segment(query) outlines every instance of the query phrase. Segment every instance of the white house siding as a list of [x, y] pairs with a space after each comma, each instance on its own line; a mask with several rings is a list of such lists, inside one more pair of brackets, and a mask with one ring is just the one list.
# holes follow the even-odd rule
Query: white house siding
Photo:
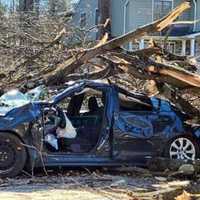
[[[145, 24], [152, 22], [152, 0], [112, 0], [111, 18], [112, 22], [112, 35], [114, 36], [118, 36], [124, 33], [137, 28]], [[127, 9], [123, 8], [126, 6], [124, 5], [128, 5]], [[125, 10], [126, 10], [126, 18], [125, 15]]]
[[111, 0], [111, 24], [112, 24], [111, 28], [112, 32], [112, 36], [118, 36], [123, 34], [124, 20], [124, 12], [123, 7], [125, 3], [125, 0]]
[[[153, 0], [112, 0], [111, 14], [112, 22], [112, 35], [114, 36], [118, 36], [124, 33], [124, 26], [126, 30], [125, 32], [135, 29], [140, 26], [152, 22], [153, 17], [152, 8]], [[193, 21], [194, 19], [194, 5], [192, 1], [192, 8], [189, 10], [185, 12], [178, 19], [178, 20], [183, 21]], [[129, 7], [127, 11], [129, 11], [127, 18], [126, 24], [124, 24], [124, 7], [127, 3], [128, 1], [129, 3]], [[173, 6], [175, 7], [177, 6], [185, 0], [173, 0]], [[197, 15], [197, 19], [200, 19], [200, 0], [197, 0], [198, 10]], [[198, 23], [198, 30], [200, 30], [200, 23]]]
[[[131, 0], [130, 3], [130, 22], [129, 31], [133, 29], [135, 29], [145, 24], [147, 24], [151, 22], [152, 20], [152, 0]], [[134, 22], [135, 20], [135, 24]]]

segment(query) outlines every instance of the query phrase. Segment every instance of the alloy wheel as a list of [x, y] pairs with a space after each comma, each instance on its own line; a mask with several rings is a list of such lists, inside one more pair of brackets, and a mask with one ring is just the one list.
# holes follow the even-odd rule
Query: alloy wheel
[[191, 140], [187, 138], [183, 137], [179, 137], [181, 138], [178, 138], [171, 143], [169, 151], [170, 158], [173, 159], [190, 160], [195, 160], [196, 156], [196, 153], [195, 146]]

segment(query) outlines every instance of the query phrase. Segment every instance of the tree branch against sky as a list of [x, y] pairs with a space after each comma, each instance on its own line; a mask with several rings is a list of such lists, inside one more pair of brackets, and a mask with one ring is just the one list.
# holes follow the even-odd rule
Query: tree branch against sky
[[39, 9], [42, 11], [49, 11], [47, 10], [51, 9], [51, 4], [54, 4], [56, 9], [62, 11], [68, 8], [73, 1], [69, 0], [0, 0], [0, 2], [7, 12], [13, 12], [19, 10], [19, 8], [20, 7], [21, 7], [20, 9], [29, 10], [29, 11], [35, 9], [37, 13], [38, 8]]

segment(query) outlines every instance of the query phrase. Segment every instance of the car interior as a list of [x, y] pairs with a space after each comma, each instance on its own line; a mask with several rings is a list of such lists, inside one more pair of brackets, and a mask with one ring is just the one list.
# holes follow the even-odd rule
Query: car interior
[[[58, 104], [56, 108], [49, 110], [45, 113], [45, 134], [44, 138], [48, 138], [45, 141], [45, 146], [48, 152], [58, 152], [81, 153], [86, 153], [91, 151], [97, 144], [99, 139], [102, 126], [102, 123], [104, 119], [105, 105], [105, 96], [103, 92], [89, 88], [85, 88], [82, 92], [73, 94], [73, 95], [64, 99]], [[71, 138], [67, 136], [67, 135], [70, 130], [65, 130], [66, 137], [58, 137], [57, 131], [58, 127], [60, 128], [71, 127], [71, 133], [72, 132], [76, 132], [75, 137]], [[67, 122], [67, 127], [65, 126]]]

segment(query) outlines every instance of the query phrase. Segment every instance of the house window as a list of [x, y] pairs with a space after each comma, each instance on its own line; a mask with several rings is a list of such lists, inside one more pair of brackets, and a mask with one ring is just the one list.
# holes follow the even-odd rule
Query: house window
[[95, 14], [95, 25], [98, 25], [99, 23], [99, 16], [100, 12], [99, 14], [99, 9], [96, 9]]
[[153, 0], [154, 4], [153, 2], [153, 19], [156, 20], [157, 20], [165, 16], [166, 15], [172, 10], [173, 6], [173, 0]]
[[81, 13], [80, 20], [80, 27], [83, 28], [86, 26], [86, 13]]

